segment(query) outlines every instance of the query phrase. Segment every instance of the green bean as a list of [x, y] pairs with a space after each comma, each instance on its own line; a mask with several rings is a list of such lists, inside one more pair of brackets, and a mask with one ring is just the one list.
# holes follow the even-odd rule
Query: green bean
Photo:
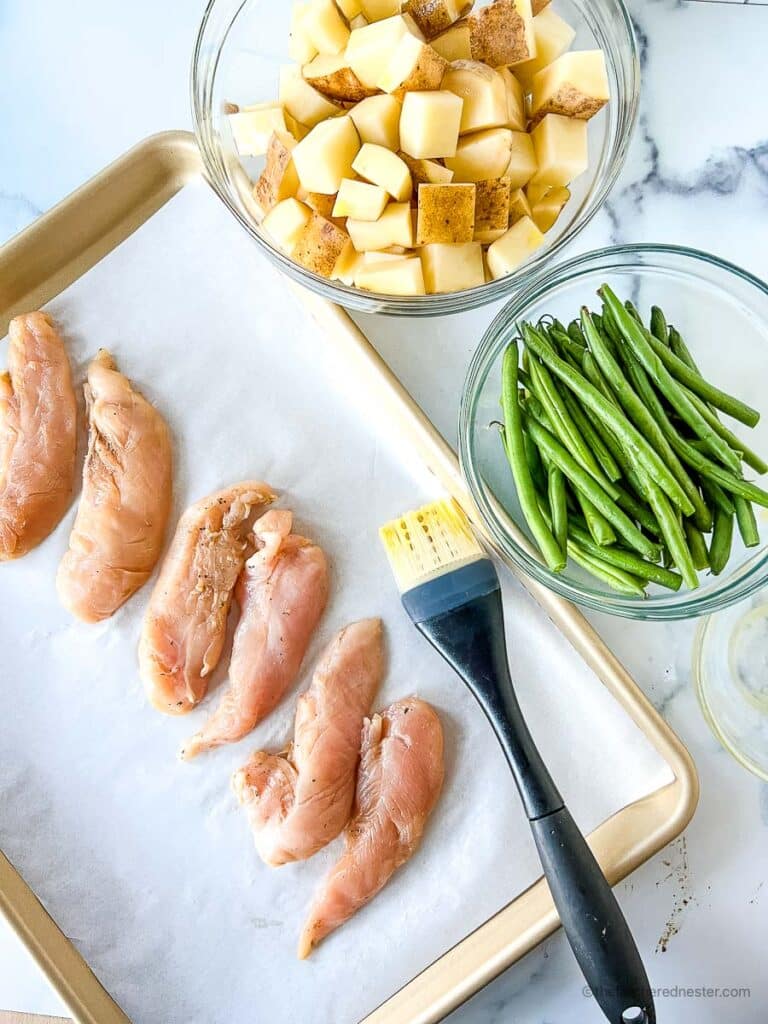
[[534, 485], [539, 492], [545, 493], [547, 488], [547, 475], [538, 448], [528, 434], [525, 431], [523, 436], [524, 452], [526, 458]]
[[611, 390], [591, 352], [586, 351], [582, 359], [582, 368], [585, 376], [590, 383], [602, 394], [605, 399], [618, 407], [618, 405]]
[[657, 306], [651, 307], [650, 329], [652, 334], [665, 346], [669, 346], [669, 337], [670, 333], [666, 318], [662, 310]]
[[610, 402], [589, 381], [553, 352], [533, 328], [526, 324], [523, 328], [526, 345], [579, 397], [583, 404], [593, 409], [613, 431], [632, 457], [636, 460], [684, 512], [691, 510], [689, 501], [676, 479], [659, 455], [643, 437], [616, 405]]
[[541, 553], [550, 569], [556, 572], [562, 571], [566, 563], [566, 554], [557, 543], [540, 510], [534, 485], [526, 458], [523, 436], [523, 419], [518, 398], [518, 370], [519, 352], [517, 343], [513, 341], [508, 346], [504, 355], [502, 371], [502, 399], [507, 441], [506, 448], [522, 511]]
[[659, 548], [643, 534], [622, 509], [611, 499], [576, 461], [558, 440], [532, 416], [526, 413], [525, 418], [526, 425], [538, 447], [553, 463], [559, 467], [577, 490], [587, 497], [631, 547], [652, 560], [659, 557]]
[[566, 550], [567, 542], [568, 516], [566, 486], [565, 476], [557, 466], [551, 466], [548, 475], [548, 499], [551, 516], [552, 531], [558, 544], [562, 550]]
[[[607, 285], [600, 289], [601, 296], [607, 304], [628, 346], [659, 389], [697, 436], [706, 442], [711, 452], [730, 468], [738, 472], [740, 465], [740, 459], [706, 421], [690, 400], [685, 390], [667, 368], [658, 350], [676, 360], [672, 353], [633, 319]], [[697, 377], [685, 364], [681, 364], [687, 373]]]
[[568, 547], [568, 554], [574, 561], [596, 578], [600, 579], [613, 589], [622, 593], [633, 596], [646, 596], [642, 582], [628, 573], [588, 553], [573, 541], [569, 540]]
[[760, 545], [760, 538], [758, 526], [754, 510], [751, 503], [740, 497], [736, 496], [734, 500], [736, 519], [743, 542], [746, 547], [754, 547]]
[[555, 434], [579, 463], [600, 485], [614, 500], [617, 495], [615, 487], [603, 472], [592, 451], [588, 446], [564, 401], [547, 367], [531, 360], [530, 375], [534, 393], [544, 407], [553, 425]]
[[624, 308], [629, 315], [639, 324], [642, 325], [643, 321], [641, 316], [636, 306], [630, 300], [626, 300], [624, 304]]
[[676, 566], [680, 572], [687, 586], [691, 589], [696, 589], [699, 584], [697, 572], [687, 543], [683, 527], [677, 514], [672, 508], [668, 499], [655, 480], [643, 475], [643, 481], [648, 493], [649, 502], [661, 528], [662, 536]]
[[560, 350], [564, 357], [570, 359], [577, 368], [581, 368], [581, 362], [584, 351], [583, 347], [572, 341], [567, 333], [562, 333], [553, 326], [548, 333], [550, 338]]
[[709, 554], [710, 567], [713, 575], [719, 575], [725, 567], [730, 557], [732, 545], [734, 516], [725, 512], [718, 507], [715, 511], [714, 524]]
[[563, 400], [577, 427], [587, 443], [607, 478], [614, 484], [621, 479], [622, 473], [604, 442], [591, 421], [570, 391], [564, 389], [562, 396]]
[[688, 545], [693, 561], [694, 565], [697, 570], [704, 570], [709, 568], [709, 558], [706, 543], [702, 532], [689, 520], [684, 520], [684, 528]]
[[590, 535], [574, 523], [569, 523], [569, 535], [586, 553], [597, 557], [642, 579], [654, 582], [669, 589], [678, 591], [682, 583], [682, 578], [679, 574], [672, 572], [641, 558], [633, 553], [619, 547], [601, 547], [595, 544]]
[[568, 325], [567, 332], [569, 336], [575, 343], [579, 344], [582, 348], [586, 348], [586, 342], [578, 320], [574, 320]]
[[602, 515], [594, 505], [578, 488], [574, 488], [576, 499], [580, 507], [590, 535], [596, 544], [601, 547], [613, 544], [617, 541], [616, 535], [607, 519]]
[[692, 402], [698, 409], [703, 418], [711, 425], [713, 429], [736, 453], [740, 454], [741, 460], [760, 474], [768, 473], [768, 463], [747, 445], [721, 421], [714, 410], [697, 395], [689, 391], [689, 396]]
[[713, 511], [718, 508], [725, 513], [731, 515], [735, 514], [735, 508], [734, 503], [729, 495], [714, 481], [705, 478], [701, 480], [702, 492], [707, 499]]
[[645, 348], [650, 348], [671, 377], [678, 382], [684, 384], [700, 397], [722, 411], [751, 427], [756, 425], [760, 417], [759, 412], [740, 400], [724, 392], [712, 384], [652, 335], [633, 320], [607, 285], [603, 285], [598, 292], [607, 303], [624, 335], [623, 325], [628, 321], [632, 326], [632, 338], [645, 343]]
[[664, 460], [685, 494], [690, 507], [682, 510], [687, 514], [694, 513], [701, 528], [709, 528], [709, 514], [698, 490], [674, 451], [664, 433], [625, 376], [622, 368], [609, 350], [602, 335], [596, 329], [588, 311], [584, 309], [582, 317], [583, 328], [593, 355], [621, 404], [630, 418], [641, 431], [646, 439]]
[[669, 339], [670, 347], [675, 355], [682, 361], [686, 363], [695, 372], [700, 373], [699, 368], [683, 338], [674, 326], [670, 325], [669, 330]]

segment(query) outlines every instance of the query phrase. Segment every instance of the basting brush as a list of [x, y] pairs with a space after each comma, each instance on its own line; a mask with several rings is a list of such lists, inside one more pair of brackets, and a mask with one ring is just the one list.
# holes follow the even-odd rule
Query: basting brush
[[453, 501], [443, 500], [406, 514], [382, 527], [379, 533], [401, 593], [403, 606], [416, 626], [465, 682], [480, 704], [496, 734], [513, 775], [526, 812], [548, 884], [567, 937], [595, 999], [611, 1024], [655, 1024], [655, 1011], [648, 979], [631, 932], [613, 893], [585, 839], [570, 814], [530, 734], [517, 699], [508, 667], [500, 583], [494, 564], [479, 545], [462, 510]]

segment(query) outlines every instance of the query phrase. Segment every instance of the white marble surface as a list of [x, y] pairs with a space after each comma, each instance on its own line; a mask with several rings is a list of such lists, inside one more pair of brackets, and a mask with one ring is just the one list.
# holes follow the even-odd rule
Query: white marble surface
[[[672, 241], [709, 249], [768, 277], [768, 253], [764, 241], [768, 212], [768, 137], [764, 109], [768, 79], [763, 48], [768, 32], [768, 6], [757, 4], [630, 0], [643, 48], [644, 82], [641, 122], [627, 166], [609, 203], [575, 244], [583, 251], [612, 241]], [[648, 626], [593, 616], [598, 627], [692, 751], [701, 774], [702, 803], [686, 835], [630, 877], [618, 890], [657, 989], [742, 988], [751, 992], [738, 998], [658, 994], [659, 1021], [755, 1024], [768, 1016], [768, 980], [763, 964], [768, 935], [768, 788], [744, 772], [718, 747], [701, 718], [690, 686], [691, 625]], [[187, 68], [202, 4], [181, 0], [118, 2], [114, 0], [0, 0], [0, 59], [4, 82], [0, 104], [0, 241], [9, 237], [136, 141], [163, 128], [189, 126]], [[450, 1018], [455, 1023], [585, 1024], [600, 1019], [593, 1004], [581, 995], [582, 982], [562, 935], [557, 935]], [[0, 1007], [61, 1013], [61, 1006], [9, 931], [0, 926]], [[390, 326], [365, 321], [367, 329], [404, 372], [404, 354]]]

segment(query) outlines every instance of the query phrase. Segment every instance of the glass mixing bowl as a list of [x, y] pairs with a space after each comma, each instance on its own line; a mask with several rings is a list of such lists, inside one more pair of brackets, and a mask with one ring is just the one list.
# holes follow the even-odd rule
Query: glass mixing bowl
[[502, 356], [508, 341], [517, 334], [515, 324], [524, 320], [535, 322], [547, 313], [567, 323], [578, 316], [580, 307], [601, 308], [595, 291], [607, 282], [622, 299], [631, 298], [647, 320], [649, 306], [658, 304], [683, 335], [704, 376], [766, 414], [754, 429], [728, 422], [755, 450], [768, 457], [768, 286], [745, 271], [705, 253], [673, 246], [637, 245], [608, 248], [577, 257], [529, 280], [493, 321], [475, 353], [466, 378], [460, 411], [459, 434], [460, 458], [466, 480], [492, 540], [502, 556], [557, 593], [583, 606], [630, 618], [660, 620], [687, 618], [713, 612], [744, 599], [768, 582], [768, 509], [756, 509], [761, 544], [747, 550], [735, 529], [732, 556], [721, 576], [700, 573], [700, 589], [674, 593], [652, 585], [646, 598], [620, 595], [570, 563], [560, 575], [549, 570], [534, 552], [499, 435]]
[[571, 198], [553, 229], [546, 234], [547, 244], [516, 273], [483, 286], [456, 293], [402, 298], [370, 293], [329, 281], [304, 269], [278, 250], [259, 226], [249, 184], [259, 175], [263, 160], [238, 157], [226, 117], [227, 103], [248, 105], [277, 98], [279, 67], [288, 62], [288, 36], [291, 5], [287, 0], [209, 0], [194, 50], [191, 87], [194, 123], [208, 178], [222, 200], [268, 258], [293, 278], [314, 291], [352, 310], [414, 316], [425, 316], [460, 312], [513, 294], [526, 278], [552, 261], [592, 218], [604, 201], [622, 168], [636, 119], [640, 78], [639, 60], [631, 21], [622, 0], [556, 0], [556, 9], [577, 31], [573, 49], [601, 48], [605, 53], [612, 101], [589, 123], [590, 166], [573, 184]]

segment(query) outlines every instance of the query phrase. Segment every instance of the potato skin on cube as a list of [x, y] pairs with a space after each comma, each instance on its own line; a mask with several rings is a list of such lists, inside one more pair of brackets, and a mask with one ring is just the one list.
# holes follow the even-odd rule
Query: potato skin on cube
[[423, 246], [420, 252], [423, 267], [425, 287], [428, 294], [447, 293], [477, 287], [485, 283], [485, 271], [482, 247], [478, 241], [464, 244], [452, 244], [434, 243]]
[[490, 246], [487, 253], [488, 265], [494, 280], [508, 275], [528, 259], [545, 241], [544, 236], [529, 216], [520, 219], [499, 239]]
[[533, 126], [549, 113], [553, 113], [588, 121], [609, 101], [609, 86], [604, 56], [601, 50], [587, 51], [568, 51], [533, 76], [531, 103], [531, 118]]
[[487, 243], [492, 242], [505, 233], [509, 226], [510, 198], [511, 189], [509, 178], [496, 179], [476, 182], [475, 227], [474, 239], [478, 242]]
[[351, 118], [347, 115], [327, 120], [315, 126], [309, 133], [293, 150], [293, 159], [301, 184], [307, 191], [334, 195], [338, 191], [342, 179], [354, 177], [352, 165], [360, 149], [360, 141]]
[[455, 155], [458, 142], [463, 103], [462, 99], [447, 90], [406, 93], [404, 98], [400, 123], [400, 149], [415, 159], [432, 159], [445, 158]]
[[473, 6], [474, 0], [467, 2], [463, 0], [409, 0], [407, 9], [425, 36], [429, 40], [450, 28], [453, 24]]
[[304, 79], [315, 89], [334, 100], [345, 102], [357, 102], [374, 95], [376, 91], [364, 85], [347, 63], [343, 55], [325, 55], [321, 54], [308, 64], [304, 66], [302, 71]]
[[295, 261], [312, 272], [326, 278], [331, 278], [338, 258], [349, 240], [348, 234], [334, 223], [314, 212], [298, 237], [292, 255]]
[[535, 57], [535, 46], [533, 30], [533, 17], [530, 0], [495, 0], [486, 6], [472, 12], [468, 17], [472, 58], [494, 67], [517, 64]]
[[417, 246], [433, 243], [468, 243], [474, 241], [474, 231], [476, 188], [474, 184], [455, 184], [420, 184], [418, 191], [418, 211], [416, 235]]
[[535, 17], [537, 15], [548, 6], [551, 0], [531, 0], [532, 12]]
[[265, 168], [254, 186], [253, 195], [260, 209], [266, 214], [279, 202], [296, 195], [299, 187], [299, 179], [293, 162], [292, 153], [296, 143], [292, 136], [286, 132], [274, 132], [271, 137], [267, 150]]
[[416, 91], [439, 90], [445, 73], [448, 67], [448, 62], [426, 43], [411, 35], [406, 35], [393, 55], [386, 71], [379, 81], [381, 88], [388, 93], [394, 93], [401, 97], [408, 91]]

